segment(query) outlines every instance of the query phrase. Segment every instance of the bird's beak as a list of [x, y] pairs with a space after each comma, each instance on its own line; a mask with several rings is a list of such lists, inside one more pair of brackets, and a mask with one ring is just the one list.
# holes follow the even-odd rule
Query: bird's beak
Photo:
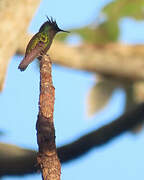
[[63, 32], [70, 33], [69, 31], [64, 31], [66, 30], [59, 29], [59, 32]]

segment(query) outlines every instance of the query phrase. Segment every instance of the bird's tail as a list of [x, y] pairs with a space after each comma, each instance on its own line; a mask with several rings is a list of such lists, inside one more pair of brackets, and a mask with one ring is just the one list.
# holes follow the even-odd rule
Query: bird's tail
[[29, 52], [29, 53], [25, 55], [24, 59], [23, 59], [18, 67], [18, 69], [21, 69], [19, 70], [24, 71], [31, 62], [36, 58], [40, 56], [40, 52], [42, 51], [44, 44], [42, 43], [38, 43], [36, 47]]
[[19, 65], [18, 68], [19, 69], [22, 71], [24, 71], [27, 67], [29, 64], [25, 59], [26, 58], [24, 58]]
[[31, 62], [37, 57], [38, 57], [39, 51], [41, 50], [37, 51], [37, 49], [33, 49], [29, 54], [25, 55], [25, 56], [19, 65], [18, 68], [19, 69], [22, 71], [24, 71]]

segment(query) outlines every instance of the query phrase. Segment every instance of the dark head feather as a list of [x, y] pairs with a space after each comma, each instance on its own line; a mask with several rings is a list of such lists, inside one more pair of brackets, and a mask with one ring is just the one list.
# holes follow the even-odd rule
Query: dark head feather
[[48, 20], [40, 27], [39, 32], [43, 31], [46, 25], [47, 26], [51, 26], [54, 30], [59, 31], [59, 28], [56, 22], [52, 17], [50, 18], [47, 16], [46, 16]]

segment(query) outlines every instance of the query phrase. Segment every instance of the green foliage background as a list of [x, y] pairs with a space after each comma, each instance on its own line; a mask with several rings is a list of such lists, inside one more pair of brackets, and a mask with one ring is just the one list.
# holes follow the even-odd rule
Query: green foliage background
[[[102, 15], [103, 13], [106, 17], [106, 19], [101, 23], [97, 26], [93, 25], [80, 28], [71, 30], [72, 33], [75, 33], [80, 35], [85, 42], [97, 44], [102, 44], [110, 42], [116, 42], [118, 39], [120, 31], [119, 28], [119, 22], [122, 18], [126, 18], [127, 17], [132, 18], [136, 20], [144, 20], [144, 0], [116, 0], [106, 5], [102, 10]], [[57, 38], [59, 40], [64, 41], [68, 35], [66, 34], [62, 34], [64, 35], [58, 35]]]

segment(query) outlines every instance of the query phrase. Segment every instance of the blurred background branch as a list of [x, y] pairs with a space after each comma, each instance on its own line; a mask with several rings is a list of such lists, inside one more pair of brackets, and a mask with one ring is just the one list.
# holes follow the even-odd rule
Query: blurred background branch
[[[141, 124], [144, 120], [144, 103], [141, 103], [128, 112], [116, 119], [112, 122], [103, 126], [102, 127], [82, 136], [73, 142], [57, 148], [57, 152], [61, 162], [63, 163], [67, 163], [67, 162], [78, 158], [83, 155], [84, 155], [89, 152], [92, 148], [100, 147], [104, 145], [105, 145], [118, 136], [130, 130], [137, 125]], [[0, 176], [9, 175], [21, 175], [26, 174], [33, 173], [37, 172], [37, 160], [36, 162], [37, 155], [36, 151], [27, 149], [23, 149], [13, 145], [8, 144], [0, 143], [0, 150], [1, 154], [0, 159]]]
[[1, 143], [0, 144], [0, 176], [13, 175], [22, 175], [31, 173], [36, 172], [37, 168], [37, 152], [32, 150], [27, 149], [23, 149], [17, 146], [9, 144]]
[[[144, 56], [144, 46], [142, 45], [126, 45], [117, 43], [102, 45], [83, 44], [82, 46], [76, 47], [71, 47], [63, 42], [55, 41], [52, 46], [49, 53], [52, 58], [53, 62], [60, 65], [72, 68], [91, 72], [98, 73], [102, 75], [116, 77], [114, 78], [124, 79], [124, 78], [132, 81], [139, 80], [144, 80], [144, 70], [143, 72], [144, 62], [143, 60]], [[18, 54], [22, 54], [23, 55], [25, 51], [25, 46], [31, 37], [32, 36], [28, 34], [24, 36], [17, 51]], [[136, 70], [139, 69], [139, 71]]]
[[0, 92], [3, 88], [4, 82], [8, 66], [9, 63], [11, 58], [15, 53], [19, 46], [20, 41], [21, 43], [21, 38], [23, 38], [23, 34], [27, 31], [29, 24], [40, 1], [41, 0], [23, 0], [19, 1], [15, 0], [10, 1], [8, 0], [1, 0], [0, 3], [0, 20], [1, 24], [0, 33]]

